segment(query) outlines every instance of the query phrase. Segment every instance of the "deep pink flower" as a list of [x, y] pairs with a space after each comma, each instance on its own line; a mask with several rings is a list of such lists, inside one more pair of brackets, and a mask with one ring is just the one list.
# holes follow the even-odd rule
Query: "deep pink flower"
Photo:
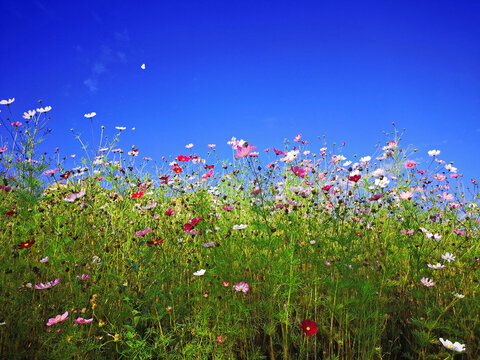
[[234, 287], [236, 292], [240, 292], [240, 291], [244, 293], [246, 295], [249, 290], [249, 285], [243, 281], [239, 283], [236, 283]]
[[228, 206], [226, 205], [222, 207], [222, 209], [228, 211], [232, 211], [234, 208], [234, 206]]
[[414, 168], [416, 164], [416, 162], [412, 160], [409, 160], [405, 162], [404, 167], [407, 168]]
[[309, 319], [302, 321], [300, 326], [302, 331], [306, 334], [307, 337], [311, 337], [309, 336], [313, 335], [317, 333], [318, 329], [316, 326], [316, 322]]
[[57, 169], [49, 170], [45, 171], [44, 174], [45, 175], [52, 175], [59, 171], [58, 167]]
[[293, 167], [293, 165], [290, 170], [297, 176], [303, 179], [305, 177], [306, 173], [306, 169], [298, 167], [298, 166]]
[[276, 155], [285, 155], [285, 153], [281, 150], [275, 149], [277, 148], [273, 148], [273, 152], [274, 151]]

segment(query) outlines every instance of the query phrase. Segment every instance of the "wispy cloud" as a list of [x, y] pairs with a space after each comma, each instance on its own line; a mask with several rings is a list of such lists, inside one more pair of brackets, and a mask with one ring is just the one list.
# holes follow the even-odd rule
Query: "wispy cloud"
[[97, 91], [98, 87], [97, 86], [97, 82], [96, 78], [88, 78], [82, 83], [87, 86], [90, 91], [91, 92], [93, 93]]

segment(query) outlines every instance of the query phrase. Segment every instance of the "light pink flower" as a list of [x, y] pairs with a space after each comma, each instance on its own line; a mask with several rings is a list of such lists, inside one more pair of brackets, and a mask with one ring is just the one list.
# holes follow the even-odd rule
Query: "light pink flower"
[[86, 319], [79, 317], [73, 321], [78, 324], [87, 324], [93, 321], [93, 318], [89, 319]]
[[48, 319], [47, 326], [50, 326], [56, 324], [65, 320], [68, 319], [68, 311], [61, 315], [57, 315], [56, 317]]
[[411, 168], [415, 167], [416, 163], [416, 162], [412, 160], [409, 160], [405, 162], [404, 167], [407, 168]]
[[421, 282], [424, 286], [429, 287], [434, 286], [436, 283], [432, 280], [428, 278], [423, 277], [421, 280]]
[[49, 282], [36, 284], [34, 288], [38, 290], [48, 289], [53, 287], [60, 283], [60, 279], [58, 278], [54, 280]]

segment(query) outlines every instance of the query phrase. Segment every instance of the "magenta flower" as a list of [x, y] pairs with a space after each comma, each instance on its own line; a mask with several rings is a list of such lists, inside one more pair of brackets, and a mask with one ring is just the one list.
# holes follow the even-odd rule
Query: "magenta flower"
[[48, 319], [47, 326], [50, 326], [56, 324], [65, 320], [68, 319], [68, 311], [61, 315], [57, 315], [56, 317]]
[[235, 154], [235, 158], [242, 158], [248, 156], [252, 151], [256, 149], [256, 147], [251, 145], [252, 144], [246, 145], [246, 143], [242, 146], [237, 147], [237, 153]]
[[249, 290], [249, 285], [243, 281], [239, 283], [236, 283], [234, 287], [236, 292], [240, 292], [241, 290], [246, 295]]
[[7, 146], [6, 145], [2, 147], [0, 147], [0, 153], [2, 153], [6, 151], [7, 151]]
[[138, 231], [133, 235], [138, 236], [143, 236], [145, 235], [151, 231], [151, 228], [146, 228], [146, 229], [142, 231]]
[[89, 275], [85, 274], [80, 275], [82, 276], [78, 275], [76, 276], [78, 279], [83, 280], [87, 280], [89, 279]]
[[305, 177], [307, 170], [303, 168], [301, 168], [297, 166], [293, 167], [292, 165], [291, 170], [296, 176], [297, 176], [303, 179]]
[[273, 148], [273, 152], [274, 151], [276, 155], [285, 155], [285, 153], [281, 150], [275, 149], [277, 148]]
[[78, 324], [87, 324], [93, 321], [93, 318], [89, 319], [85, 319], [80, 317], [74, 320], [74, 322]]
[[49, 261], [49, 257], [47, 255], [46, 257], [41, 259], [42, 260], [39, 260], [40, 263], [44, 263]]
[[232, 211], [234, 208], [234, 206], [228, 206], [226, 205], [222, 207], [223, 210], [228, 211]]

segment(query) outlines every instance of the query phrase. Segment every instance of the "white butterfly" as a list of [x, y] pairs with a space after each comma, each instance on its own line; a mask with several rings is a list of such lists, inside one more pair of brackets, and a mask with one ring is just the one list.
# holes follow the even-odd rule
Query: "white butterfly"
[[142, 64], [141, 67], [141, 69], [145, 70], [146, 67], [145, 64]]

